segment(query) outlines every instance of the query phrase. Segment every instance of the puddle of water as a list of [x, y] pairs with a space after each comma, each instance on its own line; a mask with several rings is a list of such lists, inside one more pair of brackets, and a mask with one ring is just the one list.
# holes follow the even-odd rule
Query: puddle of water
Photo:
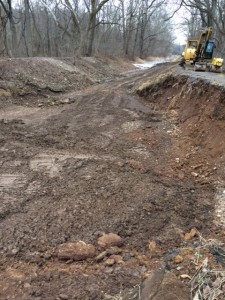
[[14, 189], [23, 187], [26, 183], [26, 177], [24, 175], [20, 174], [4, 174], [0, 175], [0, 191], [7, 189], [11, 189], [12, 188]]
[[137, 69], [144, 70], [151, 68], [159, 64], [165, 63], [167, 61], [153, 61], [149, 62], [146, 62], [142, 64], [133, 64]]

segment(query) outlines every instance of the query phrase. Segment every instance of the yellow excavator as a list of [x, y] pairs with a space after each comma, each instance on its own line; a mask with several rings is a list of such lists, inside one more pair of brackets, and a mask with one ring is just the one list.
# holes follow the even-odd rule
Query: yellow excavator
[[199, 38], [195, 40], [190, 38], [187, 42], [184, 53], [183, 52], [185, 64], [187, 62], [188, 62], [193, 65], [194, 65], [194, 70], [197, 71], [213, 71], [222, 72], [223, 60], [222, 58], [213, 58], [213, 52], [216, 47], [215, 42], [211, 40], [212, 36], [212, 28], [210, 27], [206, 29], [201, 31]]

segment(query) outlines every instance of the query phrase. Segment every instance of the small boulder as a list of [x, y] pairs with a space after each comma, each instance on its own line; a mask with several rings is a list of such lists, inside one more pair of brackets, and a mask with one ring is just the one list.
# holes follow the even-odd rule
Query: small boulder
[[57, 255], [59, 259], [67, 260], [71, 260], [78, 261], [83, 260], [94, 257], [95, 255], [95, 247], [91, 244], [86, 244], [85, 242], [81, 241], [74, 243], [66, 243], [59, 246]]
[[12, 95], [10, 91], [8, 90], [7, 90], [0, 88], [0, 97], [11, 97]]
[[60, 300], [66, 300], [70, 298], [65, 294], [60, 294], [59, 296]]
[[142, 163], [138, 161], [134, 160], [130, 160], [129, 163], [131, 168], [139, 170], [144, 170], [144, 167]]
[[108, 249], [106, 251], [108, 255], [116, 255], [122, 253], [122, 249], [119, 248], [119, 247], [113, 246], [115, 247], [111, 247]]
[[99, 262], [103, 260], [107, 255], [107, 251], [104, 251], [102, 252], [95, 258], [96, 262]]
[[191, 239], [197, 235], [197, 230], [194, 228], [192, 228], [190, 232], [185, 234], [184, 239], [187, 241]]
[[110, 259], [112, 259], [116, 262], [114, 263], [120, 264], [124, 264], [123, 257], [120, 255], [112, 255], [111, 254]]
[[183, 262], [184, 258], [182, 256], [178, 255], [174, 257], [174, 262], [175, 264], [179, 264]]
[[121, 246], [123, 242], [122, 243], [122, 239], [119, 235], [112, 233], [108, 233], [110, 234], [105, 234], [98, 239], [98, 245], [103, 248], [106, 249], [110, 247], [117, 246]]
[[113, 258], [109, 258], [103, 263], [107, 266], [111, 266], [115, 264], [115, 260]]

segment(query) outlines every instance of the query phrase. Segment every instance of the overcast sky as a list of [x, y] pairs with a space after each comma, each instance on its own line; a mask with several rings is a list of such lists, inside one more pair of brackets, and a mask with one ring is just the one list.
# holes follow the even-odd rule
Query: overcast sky
[[[174, 34], [176, 38], [175, 42], [178, 44], [186, 44], [187, 36], [187, 32], [186, 34], [184, 26], [181, 26], [183, 21], [183, 16], [188, 14], [186, 13], [188, 13], [186, 9], [182, 7], [178, 12], [176, 12], [173, 18], [173, 21], [175, 34]], [[173, 9], [172, 7], [176, 7], [175, 5], [171, 5], [171, 10], [172, 9]]]

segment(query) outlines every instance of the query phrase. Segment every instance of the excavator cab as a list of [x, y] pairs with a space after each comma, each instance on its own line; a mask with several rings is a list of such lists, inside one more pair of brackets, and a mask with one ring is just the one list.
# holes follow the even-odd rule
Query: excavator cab
[[207, 59], [212, 59], [213, 57], [213, 52], [216, 47], [215, 42], [213, 41], [209, 41], [205, 49], [204, 57]]
[[215, 42], [211, 40], [209, 41], [203, 41], [201, 45], [199, 59], [202, 60], [206, 59], [207, 60], [211, 60], [213, 58], [213, 54], [214, 50], [216, 47]]

